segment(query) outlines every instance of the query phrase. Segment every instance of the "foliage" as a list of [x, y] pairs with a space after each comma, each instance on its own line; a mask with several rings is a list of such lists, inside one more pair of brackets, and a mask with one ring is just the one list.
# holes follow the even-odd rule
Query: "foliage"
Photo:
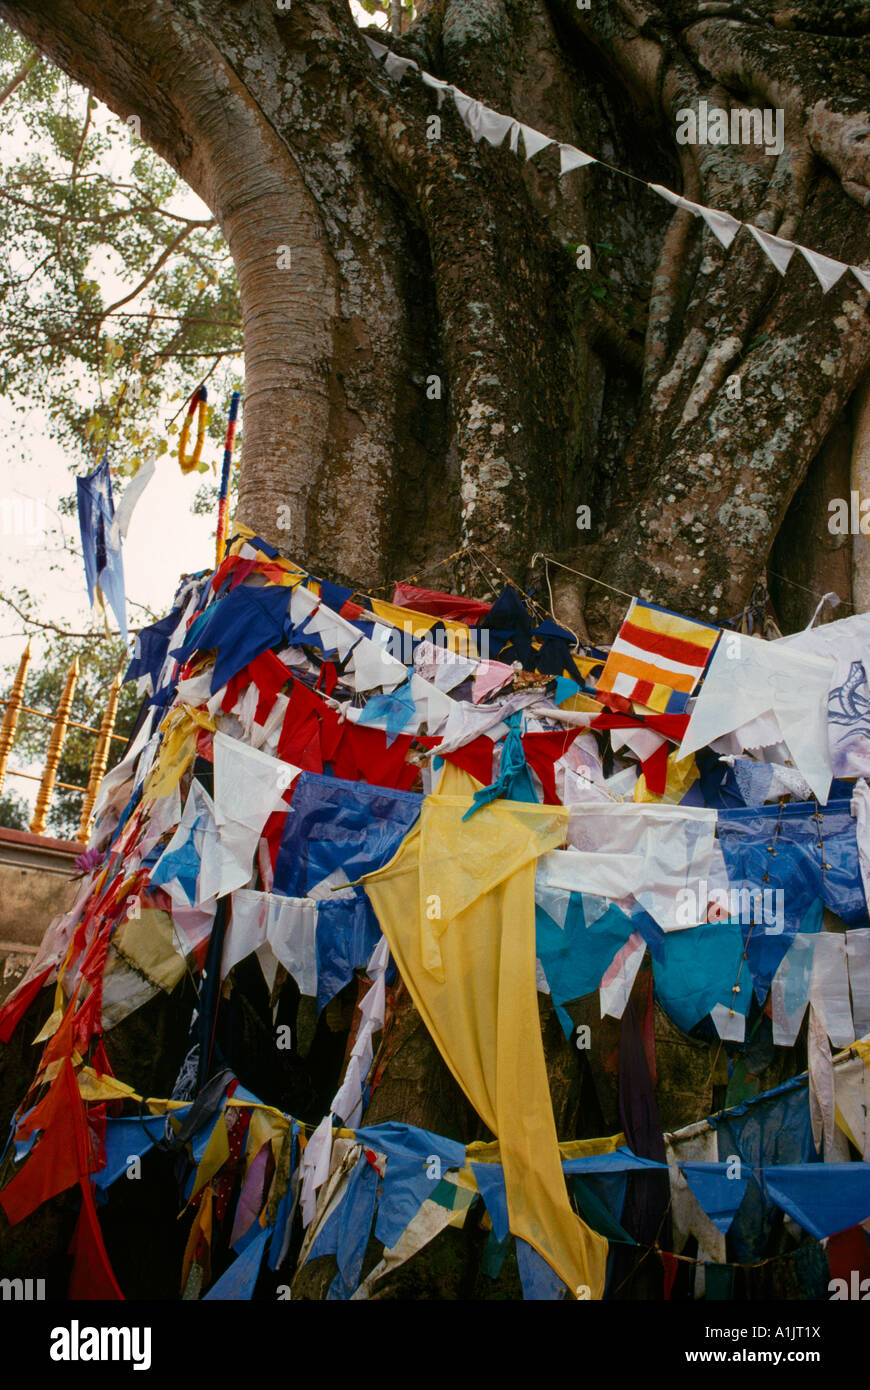
[[29, 819], [29, 814], [27, 806], [23, 799], [12, 792], [6, 791], [0, 793], [0, 827], [27, 831]]
[[[214, 372], [221, 400], [237, 382], [226, 379], [241, 350], [240, 306], [230, 253], [214, 220], [166, 164], [140, 140], [134, 126], [124, 124], [4, 26], [0, 30], [0, 97], [4, 134], [0, 173], [0, 229], [6, 252], [0, 272], [0, 394], [24, 413], [35, 399], [43, 400], [52, 436], [94, 464], [110, 444], [114, 472], [134, 474], [145, 459], [176, 451], [180, 416], [169, 429], [158, 425], [160, 410], [168, 396], [182, 402], [194, 386]], [[210, 434], [219, 442], [224, 428], [222, 408], [210, 409]]]
[[[111, 682], [120, 665], [126, 667], [127, 657], [123, 642], [104, 639], [82, 644], [69, 637], [52, 637], [40, 668], [29, 672], [25, 687], [24, 705], [53, 715], [58, 708], [68, 671], [76, 653], [79, 659], [79, 670], [70, 719], [98, 729], [108, 700]], [[11, 766], [41, 773], [52, 727], [50, 721], [22, 713], [10, 761]], [[98, 735], [70, 726], [57, 774], [58, 781], [86, 788]], [[82, 805], [82, 793], [56, 788], [45, 833], [64, 838], [77, 837]], [[115, 731], [120, 737], [111, 742], [107, 771], [119, 761], [141, 705], [134, 681], [121, 689]], [[3, 682], [5, 691], [10, 687], [15, 668], [7, 668]], [[7, 823], [2, 820], [5, 797], [0, 800], [0, 824]], [[25, 825], [30, 815], [25, 813]]]
[[[369, 15], [385, 14], [389, 19], [393, 17], [394, 7], [390, 0], [359, 0], [360, 7]], [[401, 28], [403, 33], [414, 16], [415, 6], [412, 0], [400, 0]]]

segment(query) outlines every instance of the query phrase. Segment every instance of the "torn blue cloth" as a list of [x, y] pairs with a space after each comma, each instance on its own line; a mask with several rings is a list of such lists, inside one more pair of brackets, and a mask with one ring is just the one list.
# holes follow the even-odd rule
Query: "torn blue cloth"
[[294, 784], [293, 796], [276, 859], [273, 891], [293, 897], [306, 897], [314, 887], [337, 873], [345, 875], [334, 882], [352, 882], [384, 866], [393, 856], [407, 833], [419, 817], [423, 799], [419, 794], [365, 784], [303, 771]]
[[812, 1236], [820, 1240], [858, 1225], [870, 1217], [870, 1163], [857, 1161], [840, 1163], [819, 1163], [807, 1165], [786, 1165], [773, 1168], [765, 1168], [761, 1176], [767, 1193], [780, 1207]]
[[318, 900], [315, 940], [317, 967], [317, 1008], [318, 1012], [352, 980], [355, 970], [366, 966], [381, 937], [381, 930], [368, 898], [361, 894], [351, 899]]
[[852, 927], [869, 925], [859, 862], [855, 820], [850, 815], [850, 801], [840, 800], [819, 808], [815, 802], [723, 811], [718, 816], [717, 831], [725, 859], [730, 890], [738, 892], [748, 902], [757, 903], [756, 893], [777, 894], [763, 901], [776, 905], [780, 920], [772, 925], [767, 921], [747, 921], [741, 916], [748, 963], [759, 1003], [764, 1003], [774, 975], [798, 930], [812, 930], [814, 918], [806, 916], [817, 899]]
[[552, 1000], [567, 1037], [571, 1035], [574, 1025], [562, 1006], [598, 989], [602, 978], [616, 955], [635, 929], [633, 920], [613, 904], [587, 927], [581, 893], [571, 893], [563, 927], [558, 924], [540, 904], [536, 904], [536, 953], [550, 989]]
[[203, 1297], [203, 1301], [248, 1301], [253, 1297], [266, 1247], [273, 1231], [273, 1227], [259, 1228], [255, 1221], [254, 1226], [255, 1234], [225, 1272]]
[[[163, 1138], [165, 1127], [165, 1116], [143, 1116], [139, 1117], [107, 1119], [105, 1128], [104, 1147], [106, 1159], [106, 1166], [92, 1176], [97, 1189], [106, 1189], [128, 1170], [128, 1160], [133, 1157], [142, 1158], [153, 1145]], [[177, 1117], [187, 1113], [186, 1109], [172, 1112]]]
[[375, 1237], [388, 1248], [392, 1248], [419, 1210], [425, 1200], [432, 1195], [446, 1170], [461, 1168], [465, 1162], [465, 1145], [415, 1127], [389, 1122], [384, 1124], [355, 1130], [357, 1140], [386, 1156], [387, 1160], [375, 1227]]
[[478, 1188], [491, 1221], [493, 1233], [498, 1243], [504, 1242], [509, 1233], [509, 1218], [503, 1168], [500, 1163], [478, 1163], [472, 1162], [471, 1166]]
[[683, 1162], [680, 1166], [691, 1190], [701, 1207], [720, 1232], [727, 1233], [742, 1202], [750, 1179], [750, 1173], [746, 1167], [722, 1162], [712, 1163]]
[[102, 461], [90, 474], [76, 479], [77, 500], [82, 547], [89, 598], [93, 607], [98, 589], [115, 614], [123, 640], [127, 642], [126, 601], [120, 536], [114, 540], [111, 534], [114, 511], [113, 487], [106, 453]]
[[196, 651], [217, 650], [211, 685], [212, 693], [224, 686], [231, 677], [243, 669], [264, 650], [275, 645], [282, 639], [285, 614], [290, 597], [290, 589], [282, 586], [254, 587], [239, 585], [231, 592], [218, 600], [197, 617], [189, 629], [182, 645], [169, 653], [180, 662], [187, 661]]
[[[517, 1263], [525, 1301], [557, 1301], [565, 1298], [569, 1292], [567, 1287], [550, 1266], [534, 1248], [517, 1236], [516, 1241]], [[588, 1289], [585, 1295], [579, 1295], [573, 1290], [573, 1297], [592, 1297]]]
[[171, 850], [164, 848], [163, 852], [151, 871], [150, 884], [151, 888], [164, 887], [176, 879], [186, 895], [189, 905], [194, 905], [197, 901], [197, 887], [201, 864], [201, 858], [195, 842], [195, 832], [204, 815], [197, 819], [190, 828], [189, 835], [178, 848]]
[[408, 722], [416, 717], [416, 709], [409, 680], [392, 692], [375, 694], [368, 699], [356, 723], [374, 725], [385, 730], [387, 746], [392, 744]]
[[[805, 1074], [767, 1092], [711, 1117], [708, 1122], [718, 1130], [718, 1159], [726, 1163], [737, 1157], [751, 1171], [765, 1165], [814, 1163], [818, 1161], [812, 1138], [810, 1111], [807, 1096], [807, 1078]], [[763, 1257], [777, 1214], [777, 1206], [770, 1197], [764, 1195], [754, 1175], [728, 1233], [733, 1244], [735, 1260], [749, 1262]]]
[[349, 1177], [342, 1200], [318, 1232], [307, 1256], [308, 1260], [328, 1254], [335, 1254], [338, 1270], [327, 1294], [327, 1301], [349, 1301], [359, 1284], [365, 1252], [371, 1231], [377, 1200], [379, 1173], [362, 1154]]
[[124, 676], [124, 683], [146, 676], [150, 676], [152, 688], [156, 691], [160, 673], [167, 656], [169, 641], [181, 617], [181, 607], [172, 610], [166, 617], [140, 631], [136, 638], [133, 657]]

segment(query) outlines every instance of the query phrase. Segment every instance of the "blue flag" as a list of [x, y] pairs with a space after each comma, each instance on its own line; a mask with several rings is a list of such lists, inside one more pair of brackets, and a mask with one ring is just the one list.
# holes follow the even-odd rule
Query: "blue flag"
[[101, 462], [89, 475], [76, 479], [79, 522], [89, 597], [92, 607], [98, 592], [113, 610], [123, 638], [127, 642], [126, 604], [120, 536], [112, 537], [112, 523], [114, 516], [114, 503], [111, 476], [106, 453]]

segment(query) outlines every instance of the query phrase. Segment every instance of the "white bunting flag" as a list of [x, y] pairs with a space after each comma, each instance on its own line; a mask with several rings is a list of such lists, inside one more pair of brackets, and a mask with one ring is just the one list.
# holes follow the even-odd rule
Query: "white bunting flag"
[[848, 268], [847, 264], [821, 254], [799, 244], [798, 248], [814, 272], [824, 292], [827, 293], [839, 280]]
[[386, 73], [400, 82], [408, 71], [415, 70], [419, 71], [419, 65], [413, 60], [401, 57], [389, 51], [384, 61]]
[[427, 73], [421, 70], [421, 77], [424, 84], [429, 87], [435, 90], [437, 94], [438, 108], [440, 109], [446, 96], [453, 90], [450, 84]]
[[110, 544], [113, 549], [119, 548], [121, 539], [126, 537], [132, 513], [146, 487], [155, 473], [156, 467], [154, 460], [149, 460], [144, 463], [126, 488], [115, 512], [110, 533]]
[[722, 211], [699, 206], [699, 213], [725, 249], [729, 248], [742, 224], [739, 220]]
[[597, 162], [595, 158], [568, 144], [560, 144], [560, 176], [572, 170], [583, 167], [588, 164]]
[[731, 245], [742, 223], [728, 214], [690, 201], [661, 185], [650, 184], [651, 189], [674, 205], [697, 216], [701, 216], [725, 249]]
[[477, 102], [473, 102], [464, 117], [467, 126], [476, 143], [483, 137], [495, 147], [501, 146], [507, 133], [511, 130], [514, 123], [513, 118], [505, 116]]
[[781, 275], [785, 275], [792, 256], [796, 248], [795, 243], [763, 231], [748, 222], [746, 227]]
[[549, 145], [554, 143], [551, 138], [532, 128], [520, 123], [520, 127], [523, 137], [527, 160], [531, 158]]

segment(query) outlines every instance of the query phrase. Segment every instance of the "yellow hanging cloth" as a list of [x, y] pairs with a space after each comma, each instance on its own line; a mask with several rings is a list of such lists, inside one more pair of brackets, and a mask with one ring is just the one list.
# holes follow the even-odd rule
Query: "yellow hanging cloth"
[[460, 1086], [500, 1143], [511, 1232], [535, 1248], [578, 1298], [602, 1298], [608, 1243], [580, 1220], [569, 1205], [555, 1128], [539, 1022], [535, 974], [534, 878], [537, 857], [564, 843], [569, 812], [564, 808], [498, 800], [479, 810], [467, 822], [461, 819], [472, 803], [470, 797], [438, 794], [424, 800], [421, 817], [388, 865], [363, 880], [401, 975], [429, 1031]]
[[216, 726], [214, 720], [206, 710], [183, 704], [167, 714], [160, 727], [163, 737], [155, 763], [146, 778], [143, 788], [143, 802], [169, 795], [173, 791], [196, 755], [196, 739], [201, 728], [214, 733]]
[[677, 759], [677, 749], [668, 754], [665, 790], [663, 794], [651, 793], [648, 788], [645, 776], [643, 772], [635, 786], [633, 800], [638, 803], [652, 803], [679, 804], [690, 788], [700, 775], [694, 757], [690, 755], [682, 760]]

